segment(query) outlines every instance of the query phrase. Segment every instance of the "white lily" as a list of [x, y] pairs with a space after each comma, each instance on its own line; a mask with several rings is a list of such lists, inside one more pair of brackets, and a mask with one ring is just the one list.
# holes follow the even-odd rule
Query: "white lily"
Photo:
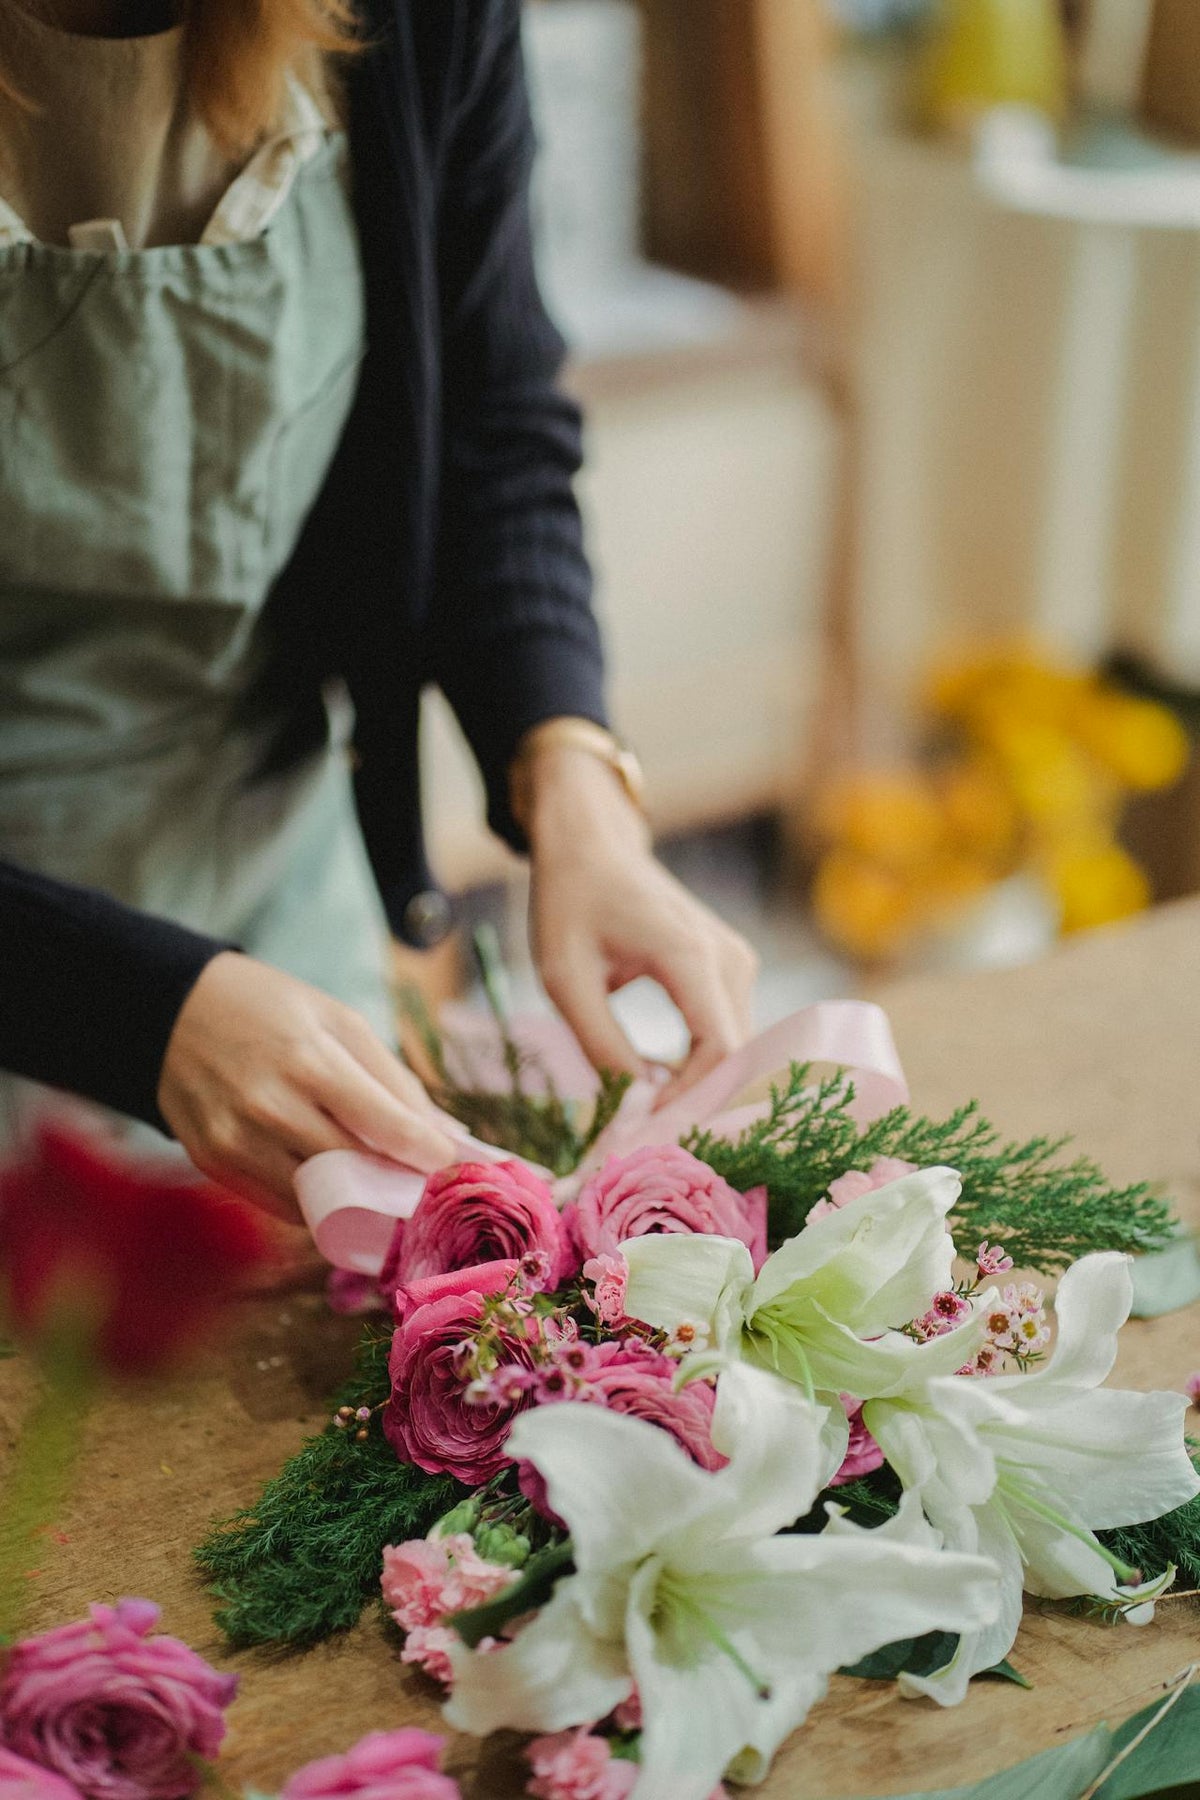
[[456, 1683], [445, 1716], [457, 1728], [480, 1734], [503, 1727], [551, 1732], [602, 1718], [637, 1685], [645, 1719], [635, 1800], [704, 1800], [732, 1760], [759, 1772], [824, 1692], [830, 1672], [885, 1643], [933, 1629], [976, 1630], [988, 1623], [998, 1604], [996, 1571], [985, 1561], [902, 1540], [903, 1533], [840, 1528], [817, 1535], [774, 1535], [810, 1509], [819, 1486], [820, 1413], [792, 1387], [742, 1363], [721, 1375], [712, 1435], [731, 1461], [715, 1474], [697, 1468], [666, 1431], [594, 1405], [568, 1403], [531, 1411], [518, 1420], [508, 1441], [515, 1458], [532, 1460], [545, 1479], [551, 1504], [570, 1529], [576, 1572], [560, 1581], [550, 1602], [502, 1649], [453, 1653]]
[[954, 1248], [944, 1222], [962, 1187], [954, 1170], [934, 1168], [911, 1173], [811, 1223], [771, 1255], [755, 1278], [747, 1247], [736, 1240], [706, 1235], [646, 1235], [619, 1246], [630, 1271], [624, 1304], [629, 1315], [671, 1333], [691, 1323], [712, 1340], [714, 1361], [740, 1355], [787, 1378], [830, 1409], [826, 1433], [826, 1469], [829, 1474], [845, 1450], [845, 1421], [837, 1397], [845, 1392], [864, 1400], [906, 1387], [918, 1371], [920, 1380], [951, 1374], [970, 1360], [984, 1333], [979, 1313], [954, 1330], [921, 1345], [896, 1329], [926, 1312], [934, 1294], [951, 1286]]
[[1133, 1293], [1128, 1258], [1115, 1252], [1086, 1256], [1063, 1275], [1056, 1298], [1057, 1341], [1045, 1365], [1029, 1373], [981, 1379], [951, 1376], [867, 1403], [862, 1417], [907, 1489], [919, 1495], [925, 1511], [950, 1548], [989, 1555], [1005, 1575], [1002, 1614], [984, 1630], [963, 1636], [953, 1661], [929, 1678], [901, 1677], [903, 1689], [950, 1703], [961, 1699], [971, 1675], [1007, 1655], [1020, 1624], [1022, 1590], [1054, 1599], [1081, 1595], [1126, 1598], [1121, 1582], [1131, 1575], [1096, 1541], [1093, 1531], [1154, 1519], [1189, 1500], [1200, 1488], [1184, 1439], [1185, 1396], [1168, 1392], [1142, 1393], [1100, 1387], [1115, 1361], [1118, 1330], [1128, 1315]]

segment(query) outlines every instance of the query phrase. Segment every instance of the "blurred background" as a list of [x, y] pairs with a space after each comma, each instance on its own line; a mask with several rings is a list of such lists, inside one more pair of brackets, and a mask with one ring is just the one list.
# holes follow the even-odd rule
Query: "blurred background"
[[[1200, 888], [1200, 777], [1192, 750], [1200, 719], [1200, 4], [1195, 0], [527, 0], [527, 51], [541, 146], [535, 201], [540, 268], [548, 300], [573, 348], [569, 380], [588, 410], [588, 464], [581, 489], [609, 649], [615, 722], [645, 763], [654, 830], [669, 865], [752, 938], [763, 956], [762, 1022], [829, 993], [865, 992], [895, 973], [1022, 961], [1059, 938]], [[468, 930], [485, 918], [499, 927], [520, 1003], [530, 1001], [522, 867], [484, 831], [478, 783], [452, 720], [435, 696], [424, 719], [431, 852], [464, 925], [425, 965], [424, 984], [448, 994], [469, 981]], [[645, 1051], [672, 1054], [680, 1028], [662, 996], [633, 989], [620, 1005]]]

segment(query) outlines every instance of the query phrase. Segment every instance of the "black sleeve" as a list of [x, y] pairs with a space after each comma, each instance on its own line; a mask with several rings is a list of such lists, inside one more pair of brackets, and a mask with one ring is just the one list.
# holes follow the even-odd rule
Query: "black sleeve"
[[166, 1130], [155, 1100], [161, 1065], [177, 1014], [206, 963], [227, 945], [119, 903], [98, 892], [44, 877], [0, 860], [0, 1068], [84, 1096]]
[[542, 304], [534, 272], [529, 205], [529, 182], [534, 146], [521, 49], [519, 0], [474, 0], [466, 8], [466, 40], [444, 174], [438, 233], [444, 368], [444, 443], [438, 571], [431, 622], [430, 670], [460, 719], [485, 777], [492, 828], [520, 847], [520, 836], [507, 807], [507, 769], [520, 735], [544, 718], [567, 713], [606, 723], [601, 650], [572, 479], [580, 463], [581, 424], [578, 409], [556, 386], [564, 347]]

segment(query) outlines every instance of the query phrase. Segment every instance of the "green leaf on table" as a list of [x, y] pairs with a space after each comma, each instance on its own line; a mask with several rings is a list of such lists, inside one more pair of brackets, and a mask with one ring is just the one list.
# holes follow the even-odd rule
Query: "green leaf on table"
[[1180, 1309], [1200, 1300], [1200, 1236], [1190, 1231], [1181, 1231], [1165, 1249], [1134, 1258], [1132, 1270], [1133, 1292], [1132, 1317], [1153, 1318]]
[[1187, 1685], [1148, 1706], [1114, 1730], [1104, 1725], [978, 1782], [953, 1788], [907, 1792], [890, 1800], [1086, 1800], [1148, 1800], [1155, 1795], [1195, 1796], [1200, 1775], [1200, 1689]]
[[[843, 1668], [838, 1673], [868, 1680], [894, 1680], [903, 1672], [927, 1677], [944, 1666], [952, 1659], [958, 1644], [958, 1635], [942, 1631], [934, 1631], [915, 1639], [901, 1640], [882, 1647], [851, 1666]], [[992, 1677], [1009, 1681], [1023, 1688], [1030, 1688], [1032, 1684], [1006, 1659], [981, 1672], [977, 1679]]]

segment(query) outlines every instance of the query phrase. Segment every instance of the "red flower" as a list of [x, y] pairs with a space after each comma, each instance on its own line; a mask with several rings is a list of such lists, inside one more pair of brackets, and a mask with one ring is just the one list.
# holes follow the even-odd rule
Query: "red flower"
[[183, 1172], [140, 1164], [57, 1126], [45, 1127], [22, 1156], [0, 1174], [0, 1283], [10, 1328], [21, 1337], [38, 1339], [65, 1307], [83, 1320], [98, 1362], [119, 1374], [148, 1374], [172, 1363], [201, 1337], [223, 1300], [268, 1258], [266, 1228], [242, 1202]]

